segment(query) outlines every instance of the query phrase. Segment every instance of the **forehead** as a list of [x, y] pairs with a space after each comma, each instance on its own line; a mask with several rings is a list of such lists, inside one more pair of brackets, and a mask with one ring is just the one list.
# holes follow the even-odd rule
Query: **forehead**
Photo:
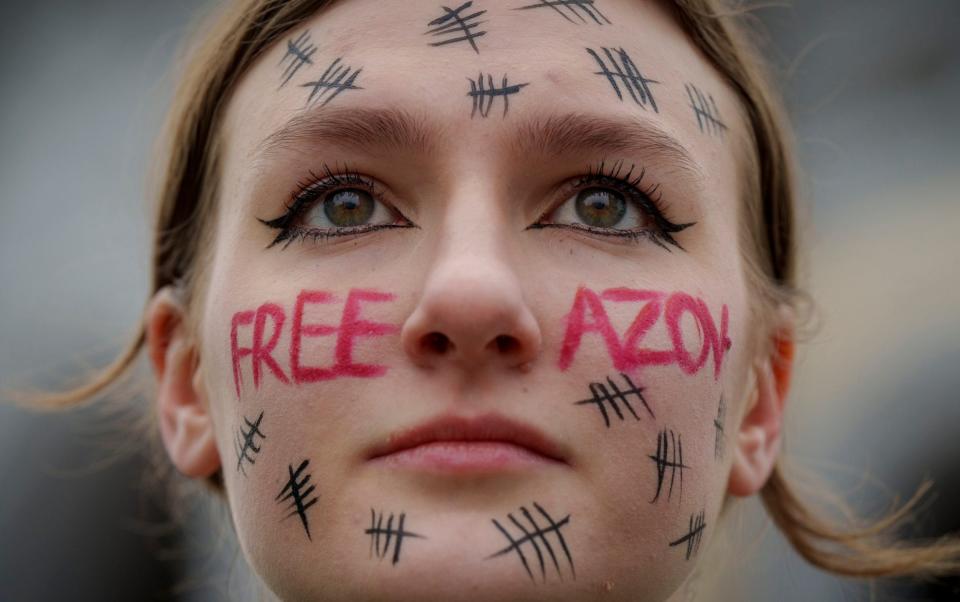
[[[226, 116], [227, 160], [256, 164], [332, 131], [315, 127], [324, 120], [350, 126], [333, 129], [343, 142], [359, 134], [356, 123], [367, 122], [366, 135], [380, 124], [381, 151], [418, 150], [436, 157], [456, 157], [455, 150], [469, 145], [477, 156], [504, 153], [507, 147], [522, 153], [541, 138], [537, 126], [552, 121], [568, 125], [567, 143], [594, 131], [594, 138], [634, 138], [667, 153], [702, 174], [734, 173], [733, 149], [741, 143], [743, 131], [735, 98], [661, 4], [639, 0], [602, 0], [574, 2], [539, 0], [474, 1], [443, 5], [431, 0], [339, 0], [288, 32], [260, 58], [235, 91]], [[385, 116], [414, 116], [417, 127], [401, 132], [396, 119], [378, 120]], [[592, 118], [570, 122], [571, 115]]]

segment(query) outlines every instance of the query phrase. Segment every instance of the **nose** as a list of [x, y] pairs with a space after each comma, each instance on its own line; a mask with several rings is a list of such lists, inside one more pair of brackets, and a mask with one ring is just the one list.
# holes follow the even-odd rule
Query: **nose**
[[525, 369], [540, 355], [542, 339], [540, 328], [524, 298], [518, 277], [505, 260], [496, 253], [476, 254], [475, 247], [472, 254], [451, 252], [436, 262], [428, 275], [418, 304], [401, 329], [401, 341], [405, 351], [418, 366], [434, 368], [447, 364], [470, 370], [491, 366], [513, 369]]

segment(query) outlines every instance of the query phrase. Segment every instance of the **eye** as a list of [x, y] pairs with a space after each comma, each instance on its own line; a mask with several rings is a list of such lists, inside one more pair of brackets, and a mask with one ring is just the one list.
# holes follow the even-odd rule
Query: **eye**
[[368, 191], [356, 189], [343, 189], [328, 193], [308, 210], [302, 219], [304, 225], [331, 228], [345, 228], [388, 223], [393, 218], [383, 204], [376, 201]]
[[592, 167], [587, 175], [579, 177], [564, 187], [563, 201], [545, 214], [531, 229], [566, 228], [585, 232], [594, 235], [633, 240], [648, 239], [661, 247], [669, 250], [668, 244], [683, 249], [673, 235], [695, 224], [693, 223], [674, 223], [666, 217], [662, 208], [663, 196], [657, 185], [649, 186], [644, 182], [645, 173], [642, 169], [638, 177], [632, 177], [633, 167], [621, 176], [623, 164], [619, 162], [606, 169], [602, 162], [594, 171]]
[[635, 205], [626, 199], [623, 194], [615, 190], [596, 187], [591, 187], [580, 191], [566, 201], [553, 212], [551, 221], [558, 224], [582, 224], [592, 228], [631, 229], [648, 226], [644, 216]]
[[325, 177], [318, 177], [311, 173], [311, 180], [300, 184], [284, 214], [272, 220], [259, 220], [263, 225], [280, 231], [267, 249], [285, 241], [285, 247], [298, 239], [310, 238], [316, 241], [333, 237], [357, 235], [383, 229], [415, 227], [392, 206], [379, 199], [383, 194], [373, 180], [352, 172], [335, 173], [325, 166]]

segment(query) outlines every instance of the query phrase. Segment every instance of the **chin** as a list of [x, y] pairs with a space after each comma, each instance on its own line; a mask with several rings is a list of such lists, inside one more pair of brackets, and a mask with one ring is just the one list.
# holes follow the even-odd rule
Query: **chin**
[[[535, 553], [527, 557], [533, 573], [532, 579], [516, 558], [478, 561], [476, 550], [462, 539], [457, 552], [421, 554], [392, 566], [390, 558], [356, 561], [352, 552], [335, 557], [328, 556], [308, 563], [286, 557], [283, 567], [275, 566], [260, 576], [283, 602], [383, 602], [466, 601], [475, 602], [554, 601], [587, 602], [591, 601], [664, 602], [681, 584], [687, 573], [675, 574], [676, 566], [663, 566], [657, 558], [653, 560], [654, 567], [639, 565], [641, 554], [637, 554], [632, 564], [613, 567], [580, 563], [575, 580], [565, 572], [562, 581], [545, 550], [545, 571], [541, 574]], [[345, 555], [354, 558], [347, 562]]]

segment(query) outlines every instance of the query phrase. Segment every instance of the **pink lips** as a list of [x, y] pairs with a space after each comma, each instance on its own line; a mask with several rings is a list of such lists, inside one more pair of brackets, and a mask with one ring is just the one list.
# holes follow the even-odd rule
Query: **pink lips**
[[496, 414], [488, 414], [477, 417], [442, 416], [412, 428], [393, 433], [386, 444], [373, 450], [369, 456], [370, 461], [384, 462], [394, 467], [454, 474], [508, 471], [566, 462], [558, 446], [545, 435], [533, 427]]

